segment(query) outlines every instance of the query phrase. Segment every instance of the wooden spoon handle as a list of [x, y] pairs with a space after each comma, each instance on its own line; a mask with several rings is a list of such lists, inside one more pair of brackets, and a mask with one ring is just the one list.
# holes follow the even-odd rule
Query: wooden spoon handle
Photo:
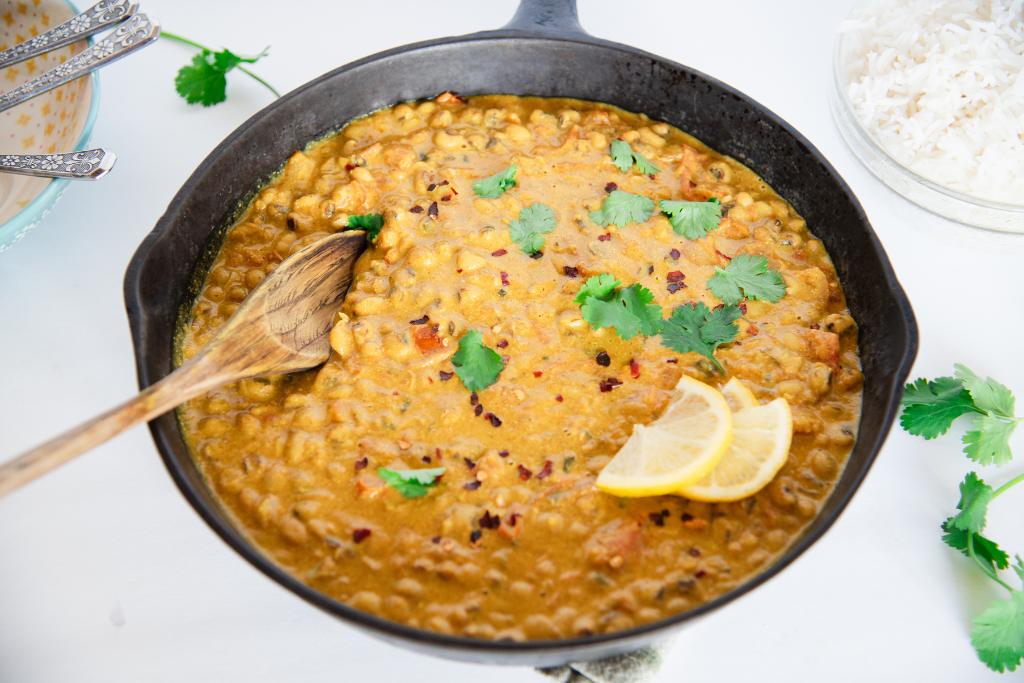
[[0, 464], [0, 497], [30, 482], [83, 453], [108, 440], [137, 423], [150, 420], [170, 410], [184, 402], [232, 378], [211, 376], [200, 360], [200, 355], [171, 374], [147, 388], [130, 400], [5, 463]]

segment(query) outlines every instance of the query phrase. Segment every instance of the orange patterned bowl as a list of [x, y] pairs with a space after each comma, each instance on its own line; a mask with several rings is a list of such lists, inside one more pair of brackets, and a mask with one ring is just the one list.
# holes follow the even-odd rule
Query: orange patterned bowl
[[[87, 146], [98, 110], [99, 84], [98, 73], [94, 72], [1, 113], [0, 114], [0, 154], [48, 154], [83, 150]], [[69, 181], [65, 179], [46, 179], [0, 172], [0, 251], [7, 249], [41, 221], [60, 197]], [[79, 11], [68, 0], [17, 0], [0, 5], [0, 51], [42, 33], [74, 16]], [[0, 90], [8, 90], [60, 64], [87, 47], [91, 41], [84, 40], [0, 70]]]

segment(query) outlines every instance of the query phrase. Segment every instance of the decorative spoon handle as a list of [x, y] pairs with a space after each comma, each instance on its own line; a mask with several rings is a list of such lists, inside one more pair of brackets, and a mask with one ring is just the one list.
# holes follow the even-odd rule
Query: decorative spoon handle
[[124, 56], [154, 41], [159, 35], [159, 26], [144, 14], [136, 14], [113, 31], [97, 41], [94, 45], [58, 66], [25, 83], [0, 95], [0, 111], [4, 111], [40, 94], [60, 86]]
[[65, 22], [42, 34], [0, 52], [0, 69], [70, 44], [94, 34], [135, 14], [138, 8], [138, 0], [102, 0], [95, 5]]
[[95, 180], [107, 174], [116, 162], [116, 154], [101, 147], [77, 152], [47, 155], [22, 155], [0, 154], [0, 172], [5, 172], [49, 178], [63, 178], [83, 180]]

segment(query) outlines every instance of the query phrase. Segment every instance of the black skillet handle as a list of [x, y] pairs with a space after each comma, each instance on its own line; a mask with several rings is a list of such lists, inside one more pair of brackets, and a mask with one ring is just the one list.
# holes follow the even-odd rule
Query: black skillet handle
[[503, 29], [518, 30], [531, 33], [554, 34], [563, 36], [576, 35], [583, 36], [587, 35], [578, 20], [576, 0], [521, 0], [515, 15]]

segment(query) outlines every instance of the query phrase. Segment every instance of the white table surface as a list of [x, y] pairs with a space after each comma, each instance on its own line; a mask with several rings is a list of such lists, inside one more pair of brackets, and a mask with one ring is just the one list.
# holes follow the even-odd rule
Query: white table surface
[[[526, 669], [473, 666], [412, 654], [370, 638], [318, 612], [259, 574], [212, 534], [175, 488], [141, 426], [0, 503], [0, 681], [23, 683], [182, 681], [461, 681], [494, 683], [530, 679]], [[977, 681], [997, 679], [978, 663], [968, 641], [969, 618], [999, 593], [939, 540], [938, 526], [957, 501], [957, 484], [968, 467], [954, 436], [929, 444], [894, 430], [865, 484], [834, 528], [795, 564], [759, 589], [683, 631], [656, 681], [749, 681], [758, 676], [787, 681]], [[102, 106], [93, 140], [119, 152], [118, 167], [95, 185], [73, 185], [43, 225], [0, 260], [0, 458], [9, 457], [131, 395], [137, 385], [121, 290], [123, 272], [134, 250], [195, 166], [222, 138], [269, 101], [269, 94], [239, 74], [230, 75], [228, 103], [207, 110], [186, 106], [173, 91], [174, 74], [193, 54], [174, 44], [159, 43], [102, 72]], [[1024, 240], [961, 228], [908, 204], [871, 177], [850, 154], [832, 124], [827, 107], [832, 36], [850, 1], [737, 0], [728, 4], [660, 1], [637, 4], [581, 0], [581, 21], [589, 31], [692, 65], [741, 89], [785, 118], [822, 150], [860, 197], [914, 305], [923, 339], [915, 371], [928, 376], [947, 373], [958, 360], [997, 377], [1024, 396], [1024, 364], [1020, 364]], [[169, 30], [248, 53], [273, 45], [258, 72], [286, 91], [357, 57], [409, 42], [497, 27], [513, 14], [514, 1], [400, 2], [144, 0], [145, 9]], [[1022, 552], [1024, 541], [1012, 520], [1024, 517], [1024, 491], [999, 500], [990, 523], [993, 536]], [[992, 476], [1000, 481], [1023, 469], [1017, 464]]]

